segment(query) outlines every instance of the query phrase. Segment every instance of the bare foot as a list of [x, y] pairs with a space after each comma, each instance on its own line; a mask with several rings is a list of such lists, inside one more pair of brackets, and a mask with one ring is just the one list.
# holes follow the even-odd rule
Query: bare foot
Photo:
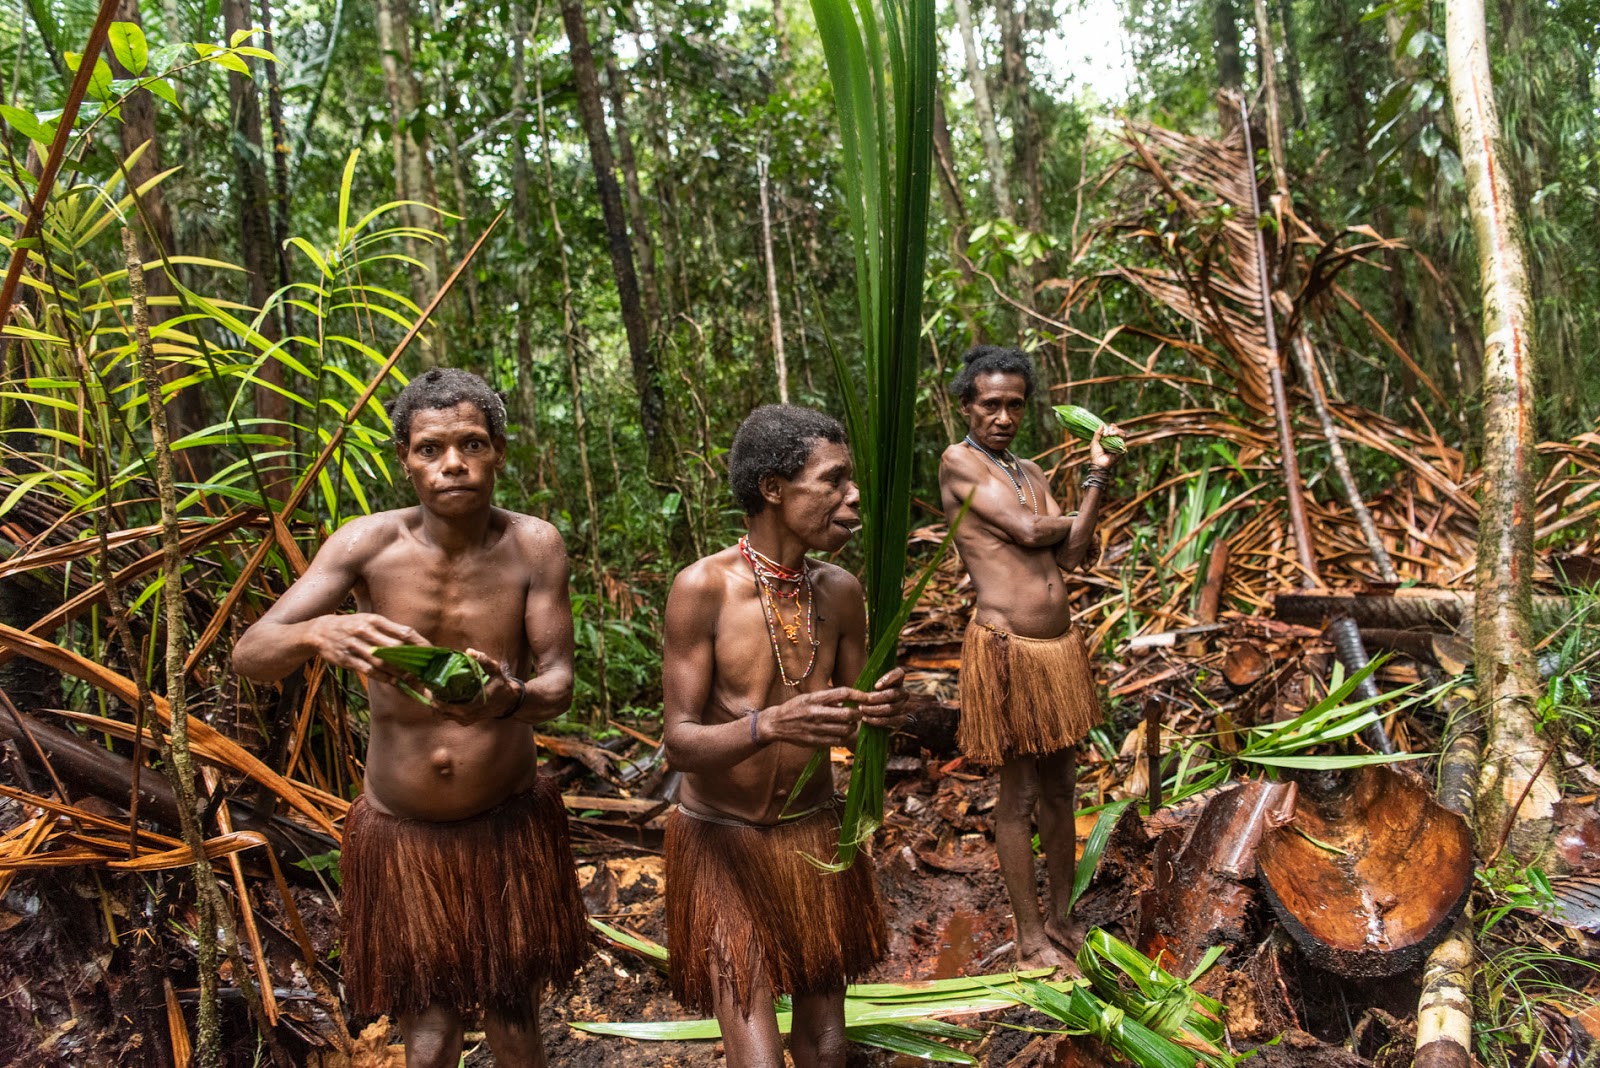
[[1058, 970], [1067, 964], [1067, 959], [1060, 953], [1047, 937], [1036, 941], [1024, 941], [1019, 939], [1016, 948], [1016, 966], [1019, 971], [1047, 968]]
[[1044, 925], [1047, 936], [1057, 947], [1069, 954], [1075, 954], [1082, 946], [1088, 931], [1087, 925], [1073, 915], [1064, 922], [1056, 919], [1047, 920]]

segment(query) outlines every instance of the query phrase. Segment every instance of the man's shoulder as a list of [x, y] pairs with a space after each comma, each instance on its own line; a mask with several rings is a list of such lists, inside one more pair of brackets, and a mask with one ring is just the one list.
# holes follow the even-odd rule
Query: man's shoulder
[[731, 559], [738, 556], [737, 548], [728, 548], [699, 559], [681, 569], [674, 580], [673, 590], [692, 594], [720, 588], [728, 575]]
[[564, 540], [556, 527], [545, 519], [535, 516], [503, 509], [497, 509], [504, 519], [508, 531], [518, 544], [533, 548], [545, 550], [556, 548], [565, 550]]
[[820, 589], [829, 592], [860, 595], [863, 588], [858, 578], [845, 568], [830, 562], [813, 560], [811, 564], [812, 581]]
[[361, 545], [381, 546], [410, 526], [412, 517], [419, 509], [412, 507], [378, 512], [352, 518], [337, 528], [328, 538], [328, 544], [339, 542], [351, 547]]
[[958, 468], [967, 466], [974, 457], [973, 451], [961, 442], [949, 444], [943, 451], [940, 460], [941, 474], [947, 468]]

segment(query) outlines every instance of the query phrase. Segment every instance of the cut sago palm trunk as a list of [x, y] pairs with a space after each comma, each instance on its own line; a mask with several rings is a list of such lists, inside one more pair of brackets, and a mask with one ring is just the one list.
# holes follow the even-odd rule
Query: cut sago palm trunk
[[[935, 6], [931, 0], [811, 0], [832, 86], [840, 130], [846, 205], [856, 269], [862, 367], [858, 375], [833, 348], [862, 498], [862, 532], [869, 625], [869, 661], [856, 686], [870, 689], [892, 655], [904, 616], [901, 610], [910, 518], [917, 385], [933, 138], [933, 98], [937, 75]], [[888, 731], [865, 725], [859, 734], [835, 866], [849, 867], [861, 842], [881, 823]]]

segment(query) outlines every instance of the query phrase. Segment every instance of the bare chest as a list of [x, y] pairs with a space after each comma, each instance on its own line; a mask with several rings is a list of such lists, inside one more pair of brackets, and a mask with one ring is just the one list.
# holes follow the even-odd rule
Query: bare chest
[[715, 652], [717, 687], [726, 696], [738, 695], [752, 703], [784, 699], [831, 685], [839, 641], [838, 615], [824, 597], [814, 593], [815, 602], [803, 594], [800, 598], [758, 595], [753, 585], [725, 603], [718, 619]]
[[521, 650], [529, 575], [527, 567], [511, 552], [496, 549], [467, 558], [455, 558], [414, 544], [399, 543], [379, 555], [369, 567], [358, 597], [367, 609], [415, 628], [432, 643], [460, 649], [469, 646], [512, 660]]

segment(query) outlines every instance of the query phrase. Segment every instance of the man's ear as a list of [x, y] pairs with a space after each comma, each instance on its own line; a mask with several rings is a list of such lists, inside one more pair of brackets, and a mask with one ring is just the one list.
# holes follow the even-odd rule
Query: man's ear
[[775, 474], [768, 474], [760, 480], [760, 490], [763, 498], [769, 505], [776, 506], [781, 505], [782, 495], [782, 490], [786, 480]]

